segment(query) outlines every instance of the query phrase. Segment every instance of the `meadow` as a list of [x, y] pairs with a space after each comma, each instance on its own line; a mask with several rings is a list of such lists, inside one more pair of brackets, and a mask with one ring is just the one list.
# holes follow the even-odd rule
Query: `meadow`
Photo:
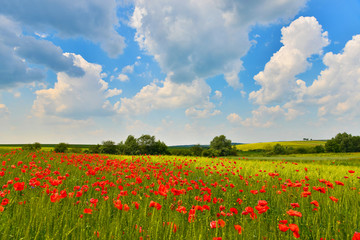
[[20, 150], [13, 150], [0, 155], [0, 203], [0, 239], [210, 239], [359, 239], [360, 222], [359, 211], [360, 207], [359, 188], [360, 175], [359, 156], [333, 155], [315, 157], [308, 155], [304, 158], [299, 157], [288, 160], [286, 156], [263, 159], [252, 159], [244, 157], [213, 158], [164, 156], [109, 156], [93, 154], [64, 154], [49, 152], [28, 152]]
[[325, 145], [326, 141], [324, 140], [313, 140], [309, 141], [290, 141], [270, 142], [250, 143], [246, 144], [242, 144], [236, 145], [237, 150], [245, 151], [258, 150], [267, 150], [271, 149], [277, 144], [283, 145], [284, 147], [291, 148], [309, 148], [314, 147], [318, 145]]

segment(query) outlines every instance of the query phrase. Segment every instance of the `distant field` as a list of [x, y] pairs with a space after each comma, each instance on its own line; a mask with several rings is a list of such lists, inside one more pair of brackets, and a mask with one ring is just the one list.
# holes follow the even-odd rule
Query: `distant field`
[[[9, 152], [12, 150], [19, 149], [21, 149], [24, 144], [0, 144], [0, 154], [4, 153]], [[53, 150], [56, 144], [41, 144], [41, 150], [46, 152], [51, 151]], [[71, 144], [70, 143], [69, 148], [80, 148], [83, 150], [88, 149], [91, 145], [72, 144]]]
[[257, 150], [258, 149], [267, 150], [272, 149], [273, 145], [280, 144], [286, 147], [300, 148], [301, 147], [307, 148], [310, 147], [314, 147], [317, 145], [323, 145], [327, 142], [323, 140], [316, 141], [291, 141], [273, 142], [269, 142], [255, 143], [236, 145], [236, 149], [243, 151]]

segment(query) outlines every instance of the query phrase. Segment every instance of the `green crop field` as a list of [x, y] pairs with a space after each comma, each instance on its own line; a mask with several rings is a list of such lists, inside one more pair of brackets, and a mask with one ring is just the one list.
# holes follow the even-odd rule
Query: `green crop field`
[[251, 159], [244, 157], [230, 158], [208, 158], [165, 156], [109, 156], [82, 154], [59, 154], [51, 152], [28, 152], [20, 150], [0, 155], [0, 163], [2, 167], [0, 173], [0, 239], [174, 239], [296, 239], [350, 239], [360, 230], [359, 199], [360, 177], [359, 155], [308, 155], [312, 160], [300, 156]]
[[271, 142], [267, 142], [255, 143], [236, 145], [236, 149], [243, 151], [260, 150], [258, 149], [264, 150], [271, 149], [274, 145], [279, 144], [284, 146], [285, 147], [289, 147], [298, 148], [302, 147], [305, 148], [314, 147], [318, 145], [325, 145], [326, 141], [318, 140], [320, 141], [291, 141]]

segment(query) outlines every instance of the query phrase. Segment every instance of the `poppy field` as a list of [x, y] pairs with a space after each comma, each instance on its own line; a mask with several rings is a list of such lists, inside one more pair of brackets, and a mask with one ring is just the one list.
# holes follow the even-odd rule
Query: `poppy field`
[[48, 152], [27, 152], [20, 150], [14, 150], [0, 155], [0, 239], [208, 239], [360, 239], [360, 183], [360, 169], [356, 166], [344, 166], [334, 161], [327, 164], [319, 164], [315, 161], [297, 162], [282, 160], [267, 161], [251, 160], [240, 157], [235, 159], [163, 156], [108, 156], [93, 154], [63, 154]]

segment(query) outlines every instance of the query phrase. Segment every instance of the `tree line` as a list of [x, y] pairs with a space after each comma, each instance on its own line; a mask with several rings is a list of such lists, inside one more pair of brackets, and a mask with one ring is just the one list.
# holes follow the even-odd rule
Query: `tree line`
[[[170, 148], [163, 142], [159, 140], [156, 140], [155, 136], [145, 134], [136, 139], [133, 135], [129, 135], [126, 140], [117, 144], [111, 140], [104, 141], [100, 144], [92, 145], [83, 153], [111, 154], [128, 155], [172, 155], [195, 156], [201, 156], [210, 157], [236, 155], [236, 148], [232, 145], [231, 140], [227, 139], [224, 135], [216, 136], [210, 143], [209, 147], [203, 147], [198, 144], [186, 149], [174, 149]], [[66, 143], [60, 143], [55, 145], [53, 150], [56, 152], [63, 153], [69, 152], [74, 153], [78, 153], [82, 152], [81, 148], [70, 148], [70, 145]], [[25, 150], [34, 151], [41, 149], [41, 143], [35, 143], [33, 144], [27, 144], [22, 147]]]
[[280, 144], [277, 144], [272, 147], [272, 149], [267, 150], [267, 155], [272, 155], [295, 154], [318, 153], [333, 152], [337, 153], [344, 152], [360, 152], [360, 136], [353, 136], [345, 132], [343, 133], [338, 133], [336, 136], [325, 142], [325, 145], [319, 145], [312, 147], [300, 147], [298, 148], [286, 147]]

